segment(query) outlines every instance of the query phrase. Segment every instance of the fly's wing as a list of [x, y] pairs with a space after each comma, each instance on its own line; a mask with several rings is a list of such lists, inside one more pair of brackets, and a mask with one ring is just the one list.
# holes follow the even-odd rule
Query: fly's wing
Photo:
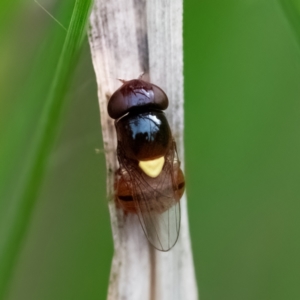
[[168, 251], [174, 246], [179, 236], [180, 224], [180, 202], [175, 200], [174, 196], [174, 192], [170, 190], [168, 191], [165, 190], [161, 192], [150, 187], [145, 183], [142, 180], [136, 188], [134, 199], [136, 201], [137, 209], [140, 221], [146, 236], [150, 243], [157, 249], [163, 251]]
[[128, 162], [124, 166], [128, 171], [131, 182], [132, 195], [141, 224], [147, 238], [152, 245], [157, 249], [163, 251], [168, 251], [174, 246], [179, 236], [180, 224], [180, 203], [178, 198], [175, 193], [177, 189], [176, 176], [179, 169], [178, 159], [174, 164], [174, 156], [176, 153], [175, 144], [174, 146], [165, 157], [165, 165], [160, 175], [155, 178], [151, 178], [146, 175], [136, 166], [128, 166]]

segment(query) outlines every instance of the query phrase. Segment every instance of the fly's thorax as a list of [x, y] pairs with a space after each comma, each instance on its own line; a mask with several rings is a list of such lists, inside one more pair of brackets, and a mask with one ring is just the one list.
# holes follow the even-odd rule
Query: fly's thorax
[[138, 111], [134, 111], [129, 113], [120, 119], [116, 121], [115, 125], [116, 127], [118, 142], [123, 151], [124, 155], [128, 158], [137, 161], [149, 161], [164, 157], [169, 150], [172, 144], [172, 137], [169, 125], [164, 113], [158, 110], [153, 110], [144, 112]]

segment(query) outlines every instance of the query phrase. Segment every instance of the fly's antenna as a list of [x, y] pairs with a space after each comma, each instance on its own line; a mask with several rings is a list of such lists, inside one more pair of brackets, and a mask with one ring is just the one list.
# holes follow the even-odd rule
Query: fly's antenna
[[141, 80], [148, 82], [150, 82], [150, 78], [149, 73], [150, 72], [144, 71], [139, 75], [138, 79]]
[[144, 71], [139, 75], [138, 79], [142, 79], [145, 74], [145, 71]]
[[33, 1], [37, 4], [37, 5], [55, 21], [66, 31], [68, 30], [65, 26], [56, 19], [51, 13], [36, 0]]

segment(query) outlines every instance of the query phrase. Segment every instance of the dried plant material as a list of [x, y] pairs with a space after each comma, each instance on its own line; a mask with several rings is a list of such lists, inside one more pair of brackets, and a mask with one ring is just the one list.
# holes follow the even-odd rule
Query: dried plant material
[[122, 210], [116, 208], [114, 198], [114, 174], [118, 167], [116, 152], [117, 142], [113, 119], [107, 115], [107, 103], [110, 96], [121, 84], [117, 79], [130, 80], [138, 77], [141, 73], [145, 73], [144, 78], [161, 87], [167, 93], [170, 103], [166, 114], [177, 144], [177, 148], [180, 159], [183, 163], [184, 150], [183, 145], [183, 78], [182, 69], [183, 65], [182, 48], [182, 2], [177, 0], [173, 1], [144, 1], [96, 0], [90, 19], [91, 25], [89, 36], [93, 62], [98, 84], [98, 93], [105, 154], [107, 166], [107, 188], [112, 226], [114, 245], [114, 254], [109, 286], [108, 299], [150, 300], [155, 299], [174, 300], [178, 299], [193, 300], [198, 298], [190, 242], [185, 194], [181, 200], [181, 231], [176, 245], [170, 252], [161, 252], [156, 250], [150, 245], [145, 237], [136, 215], [132, 214], [124, 215]]

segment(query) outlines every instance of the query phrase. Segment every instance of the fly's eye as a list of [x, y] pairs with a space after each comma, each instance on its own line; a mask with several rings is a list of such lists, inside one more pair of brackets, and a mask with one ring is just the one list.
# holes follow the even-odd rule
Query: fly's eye
[[126, 156], [129, 158], [140, 161], [145, 161], [154, 159], [165, 155], [171, 146], [172, 140], [171, 132], [166, 118], [163, 112], [159, 111], [152, 111], [138, 114], [130, 113], [118, 121], [116, 125], [118, 140], [121, 144]]
[[136, 109], [137, 108], [146, 107], [149, 109], [156, 109], [165, 110], [168, 106], [168, 99], [164, 91], [157, 86], [139, 79], [127, 81], [126, 80], [123, 84], [111, 97], [108, 104], [108, 113], [112, 119], [118, 119], [124, 115], [128, 112]]

